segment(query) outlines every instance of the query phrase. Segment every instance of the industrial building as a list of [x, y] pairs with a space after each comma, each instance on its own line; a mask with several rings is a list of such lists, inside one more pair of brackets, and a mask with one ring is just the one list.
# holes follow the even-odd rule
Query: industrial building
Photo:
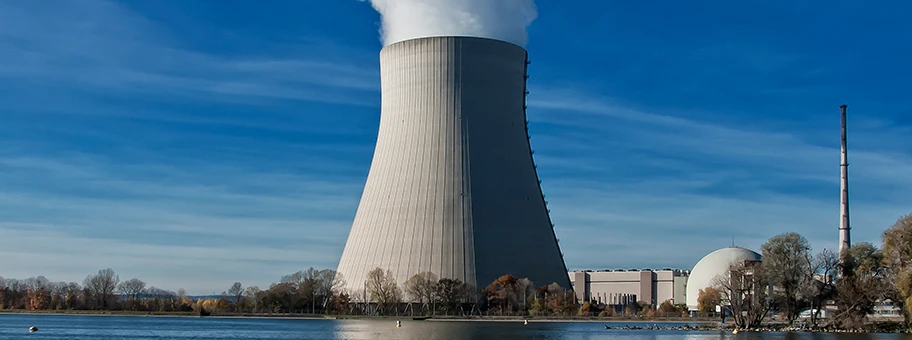
[[716, 280], [721, 277], [728, 277], [730, 274], [730, 268], [734, 264], [757, 261], [761, 261], [762, 256], [758, 253], [748, 249], [739, 247], [727, 247], [715, 251], [703, 257], [694, 267], [691, 273], [686, 293], [686, 303], [689, 310], [697, 310], [698, 304], [699, 291], [708, 287], [712, 287], [716, 286]]
[[503, 274], [527, 278], [540, 285], [555, 283], [570, 288], [562, 255], [555, 236], [531, 151], [526, 116], [527, 50], [517, 45], [492, 39], [469, 37], [430, 37], [402, 41], [384, 47], [380, 54], [382, 100], [378, 136], [372, 162], [361, 199], [338, 268], [350, 288], [360, 291], [370, 271], [376, 268], [389, 270], [400, 285], [418, 272], [429, 272], [440, 278], [459, 279], [475, 287], [485, 287]]
[[641, 302], [657, 306], [668, 300], [675, 305], [686, 304], [689, 310], [696, 310], [699, 290], [714, 286], [717, 278], [727, 276], [731, 265], [742, 262], [761, 261], [761, 255], [749, 249], [738, 247], [727, 247], [712, 252], [701, 258], [691, 270], [686, 270], [666, 268], [661, 270], [645, 269], [583, 270], [569, 272], [569, 278], [579, 301], [594, 301], [601, 304], [612, 305], [625, 305]]
[[683, 304], [686, 300], [686, 293], [689, 271], [667, 268], [662, 270], [634, 269], [601, 270], [595, 271], [589, 270], [573, 271], [568, 274], [579, 301], [595, 301], [601, 304], [612, 305], [626, 305], [632, 303], [643, 302], [656, 306], [667, 300], [674, 304]]

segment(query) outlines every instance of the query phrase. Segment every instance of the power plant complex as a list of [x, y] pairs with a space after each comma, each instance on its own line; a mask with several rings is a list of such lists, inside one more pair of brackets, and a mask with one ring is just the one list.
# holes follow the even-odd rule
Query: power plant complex
[[[669, 301], [696, 310], [698, 291], [712, 285], [716, 277], [728, 274], [730, 264], [763, 261], [759, 253], [740, 247], [723, 248], [707, 255], [690, 270], [589, 270], [568, 272], [555, 235], [531, 150], [526, 115], [528, 53], [522, 46], [487, 38], [447, 36], [409, 39], [388, 45], [380, 51], [382, 105], [378, 135], [371, 167], [338, 269], [350, 289], [361, 292], [371, 270], [389, 271], [398, 285], [419, 273], [432, 273], [436, 278], [459, 279], [475, 289], [483, 288], [504, 274], [527, 278], [539, 286], [555, 283], [574, 290], [579, 300], [611, 305], [624, 305], [642, 301], [654, 306]], [[842, 119], [841, 180], [839, 242], [840, 252], [850, 247], [845, 104], [841, 108]]]
[[380, 53], [382, 101], [379, 132], [372, 162], [361, 199], [338, 269], [351, 289], [362, 290], [368, 272], [378, 268], [389, 270], [400, 284], [419, 272], [429, 272], [440, 278], [458, 279], [481, 289], [503, 274], [529, 278], [539, 286], [555, 282], [570, 289], [568, 273], [555, 235], [530, 148], [526, 112], [527, 50], [517, 45], [497, 40], [471, 37], [428, 37], [402, 41], [384, 47]]

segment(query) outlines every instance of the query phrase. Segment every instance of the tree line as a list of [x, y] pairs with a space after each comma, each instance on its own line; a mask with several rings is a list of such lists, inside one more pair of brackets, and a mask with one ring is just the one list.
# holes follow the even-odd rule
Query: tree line
[[896, 223], [883, 233], [881, 247], [867, 242], [859, 242], [840, 252], [828, 249], [813, 253], [806, 238], [797, 233], [785, 233], [773, 237], [761, 246], [763, 260], [733, 263], [726, 274], [715, 278], [712, 285], [699, 290], [698, 309], [702, 312], [710, 312], [720, 305], [733, 318], [736, 326], [744, 328], [756, 327], [771, 317], [793, 323], [802, 311], [809, 311], [809, 328], [861, 329], [870, 324], [869, 317], [878, 305], [892, 305], [901, 309], [905, 327], [909, 329], [912, 312], [912, 214], [899, 218]]
[[[309, 268], [283, 277], [265, 289], [255, 286], [245, 287], [237, 281], [217, 298], [190, 299], [182, 288], [175, 292], [148, 286], [136, 277], [122, 282], [112, 269], [104, 269], [87, 276], [83, 282], [50, 282], [42, 276], [21, 280], [0, 278], [0, 309], [53, 310], [109, 310], [218, 313], [290, 313], [400, 315], [434, 315], [441, 313], [452, 315], [609, 316], [621, 315], [646, 317], [688, 314], [683, 305], [673, 305], [667, 300], [656, 307], [639, 301], [625, 306], [606, 306], [593, 301], [577, 301], [575, 294], [557, 284], [537, 285], [526, 278], [504, 275], [480, 289], [457, 279], [441, 278], [430, 272], [416, 273], [404, 282], [397, 282], [391, 271], [377, 267], [369, 273], [360, 291], [349, 290], [343, 277], [334, 270]], [[785, 233], [773, 237], [761, 246], [762, 261], [751, 261], [732, 264], [727, 274], [718, 276], [711, 286], [700, 289], [697, 308], [702, 312], [713, 312], [717, 306], [724, 308], [739, 328], [757, 327], [771, 317], [793, 323], [802, 311], [810, 310], [809, 327], [852, 329], [863, 328], [878, 304], [891, 304], [901, 309], [905, 327], [912, 326], [912, 220], [911, 214], [902, 217], [884, 233], [880, 247], [864, 242], [856, 243], [841, 253], [827, 249], [814, 253], [806, 238], [796, 233]], [[826, 318], [821, 317], [822, 310], [829, 310]]]

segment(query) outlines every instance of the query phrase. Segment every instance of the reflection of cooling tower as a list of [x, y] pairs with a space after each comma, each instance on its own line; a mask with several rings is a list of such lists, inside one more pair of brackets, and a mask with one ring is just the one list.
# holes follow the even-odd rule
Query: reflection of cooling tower
[[552, 227], [531, 154], [525, 117], [527, 51], [517, 45], [490, 39], [463, 37], [434, 37], [402, 41], [385, 47], [380, 54], [382, 94], [382, 106], [379, 133], [373, 160], [357, 213], [338, 268], [350, 287], [360, 292], [368, 272], [378, 267], [392, 271], [400, 285], [415, 273], [429, 271], [442, 278], [460, 279], [481, 289], [503, 274], [529, 278], [538, 286], [555, 282], [569, 289], [569, 279]]

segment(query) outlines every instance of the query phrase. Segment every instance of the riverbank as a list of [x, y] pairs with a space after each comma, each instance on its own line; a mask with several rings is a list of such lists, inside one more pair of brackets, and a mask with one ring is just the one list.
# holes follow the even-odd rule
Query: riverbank
[[[439, 315], [426, 319], [430, 321], [477, 321], [500, 322], [521, 322], [526, 319], [532, 322], [608, 322], [613, 323], [617, 322], [640, 323], [679, 323], [700, 324], [712, 322], [716, 319], [700, 318], [657, 318], [649, 319], [633, 317], [591, 317], [569, 316], [563, 317], [541, 316], [455, 316]], [[304, 319], [369, 320], [373, 319], [410, 320], [414, 318], [422, 318], [426, 316], [418, 315], [412, 316], [408, 315], [390, 316], [355, 315], [268, 313], [213, 313], [204, 317], [215, 318], [265, 318]], [[92, 316], [139, 316], [201, 317], [198, 312], [158, 312], [136, 311], [110, 310], [105, 311], [97, 310], [8, 310], [0, 309], [0, 315], [7, 314], [71, 315]]]

